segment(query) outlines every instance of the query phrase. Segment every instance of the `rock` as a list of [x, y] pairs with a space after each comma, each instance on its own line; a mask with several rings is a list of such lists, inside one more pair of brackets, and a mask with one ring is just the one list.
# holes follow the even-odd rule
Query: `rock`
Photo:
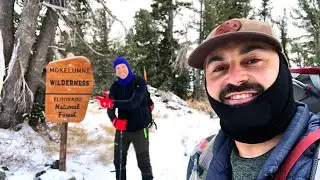
[[170, 102], [169, 101], [168, 99], [165, 99], [161, 102], [166, 103]]
[[46, 163], [45, 166], [50, 166], [51, 169], [59, 169], [59, 160], [55, 160], [52, 164]]
[[57, 161], [54, 161], [51, 167], [53, 169], [59, 169], [59, 160], [55, 160]]
[[36, 173], [35, 177], [37, 178], [46, 173], [46, 171], [43, 171]]
[[13, 127], [14, 132], [15, 131], [17, 131], [21, 130], [21, 129], [23, 125], [23, 123], [19, 124]]
[[181, 108], [177, 106], [175, 106], [175, 107], [171, 105], [170, 105], [165, 106], [169, 109], [174, 110], [180, 110]]
[[1, 168], [5, 171], [9, 171], [8, 167], [3, 167]]
[[77, 180], [74, 176], [68, 179], [69, 180]]

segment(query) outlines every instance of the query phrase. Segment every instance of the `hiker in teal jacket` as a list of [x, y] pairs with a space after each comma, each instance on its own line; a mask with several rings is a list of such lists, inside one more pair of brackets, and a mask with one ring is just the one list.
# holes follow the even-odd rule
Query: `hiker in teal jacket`
[[[196, 153], [192, 155], [188, 166], [187, 179], [227, 180], [231, 179], [242, 180], [251, 180], [255, 179], [264, 180], [274, 179], [279, 174], [279, 170], [290, 153], [302, 138], [320, 128], [320, 117], [310, 112], [307, 105], [294, 101], [293, 95], [292, 80], [288, 65], [288, 61], [283, 52], [283, 47], [276, 37], [271, 27], [265, 22], [243, 19], [232, 19], [214, 28], [205, 41], [200, 44], [189, 56], [188, 62], [191, 67], [205, 70], [205, 86], [210, 104], [220, 119], [221, 129], [214, 138], [212, 149], [206, 158], [211, 159], [202, 166], [198, 166], [195, 157]], [[285, 179], [316, 179], [320, 177], [318, 163], [319, 144], [315, 142], [301, 155]]]

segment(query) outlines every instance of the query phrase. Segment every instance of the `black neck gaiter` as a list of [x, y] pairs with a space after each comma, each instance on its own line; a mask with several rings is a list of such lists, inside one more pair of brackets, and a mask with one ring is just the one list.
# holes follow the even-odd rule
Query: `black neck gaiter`
[[216, 112], [220, 119], [220, 124], [223, 131], [232, 138], [237, 141], [250, 144], [262, 143], [284, 132], [290, 123], [296, 111], [296, 107], [293, 95], [292, 78], [287, 65], [282, 55], [279, 55], [280, 59], [280, 64], [279, 73], [275, 82], [270, 87], [249, 103], [241, 105], [230, 105], [224, 104], [215, 100], [207, 93], [209, 101], [214, 111]]

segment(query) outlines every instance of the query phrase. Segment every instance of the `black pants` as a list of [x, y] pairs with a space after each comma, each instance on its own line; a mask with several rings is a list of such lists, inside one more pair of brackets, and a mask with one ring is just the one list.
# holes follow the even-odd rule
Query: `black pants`
[[[122, 145], [120, 142], [121, 136], [121, 132], [117, 130], [116, 133], [115, 137], [114, 156], [114, 163], [116, 171], [116, 178], [117, 180], [126, 180], [126, 170], [127, 152], [131, 143], [133, 144], [136, 154], [139, 169], [140, 169], [142, 176], [142, 180], [153, 180], [152, 169], [150, 162], [149, 151], [149, 135], [148, 128], [146, 128], [136, 132], [123, 132], [122, 135]], [[121, 171], [121, 179], [120, 178], [120, 156], [122, 153]], [[121, 154], [120, 149], [123, 149]]]

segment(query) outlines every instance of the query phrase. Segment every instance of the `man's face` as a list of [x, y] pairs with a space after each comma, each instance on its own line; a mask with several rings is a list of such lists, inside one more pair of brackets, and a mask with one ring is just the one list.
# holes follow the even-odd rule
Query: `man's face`
[[234, 42], [226, 44], [217, 49], [213, 50], [206, 58], [204, 66], [205, 66], [206, 82], [207, 90], [209, 95], [216, 100], [225, 104], [232, 105], [244, 104], [250, 102], [273, 84], [277, 77], [279, 70], [279, 57], [276, 51], [270, 46], [264, 43], [251, 41], [244, 41], [240, 42]]
[[122, 79], [125, 79], [128, 75], [129, 72], [127, 66], [124, 64], [118, 64], [116, 67], [116, 76], [117, 76]]

